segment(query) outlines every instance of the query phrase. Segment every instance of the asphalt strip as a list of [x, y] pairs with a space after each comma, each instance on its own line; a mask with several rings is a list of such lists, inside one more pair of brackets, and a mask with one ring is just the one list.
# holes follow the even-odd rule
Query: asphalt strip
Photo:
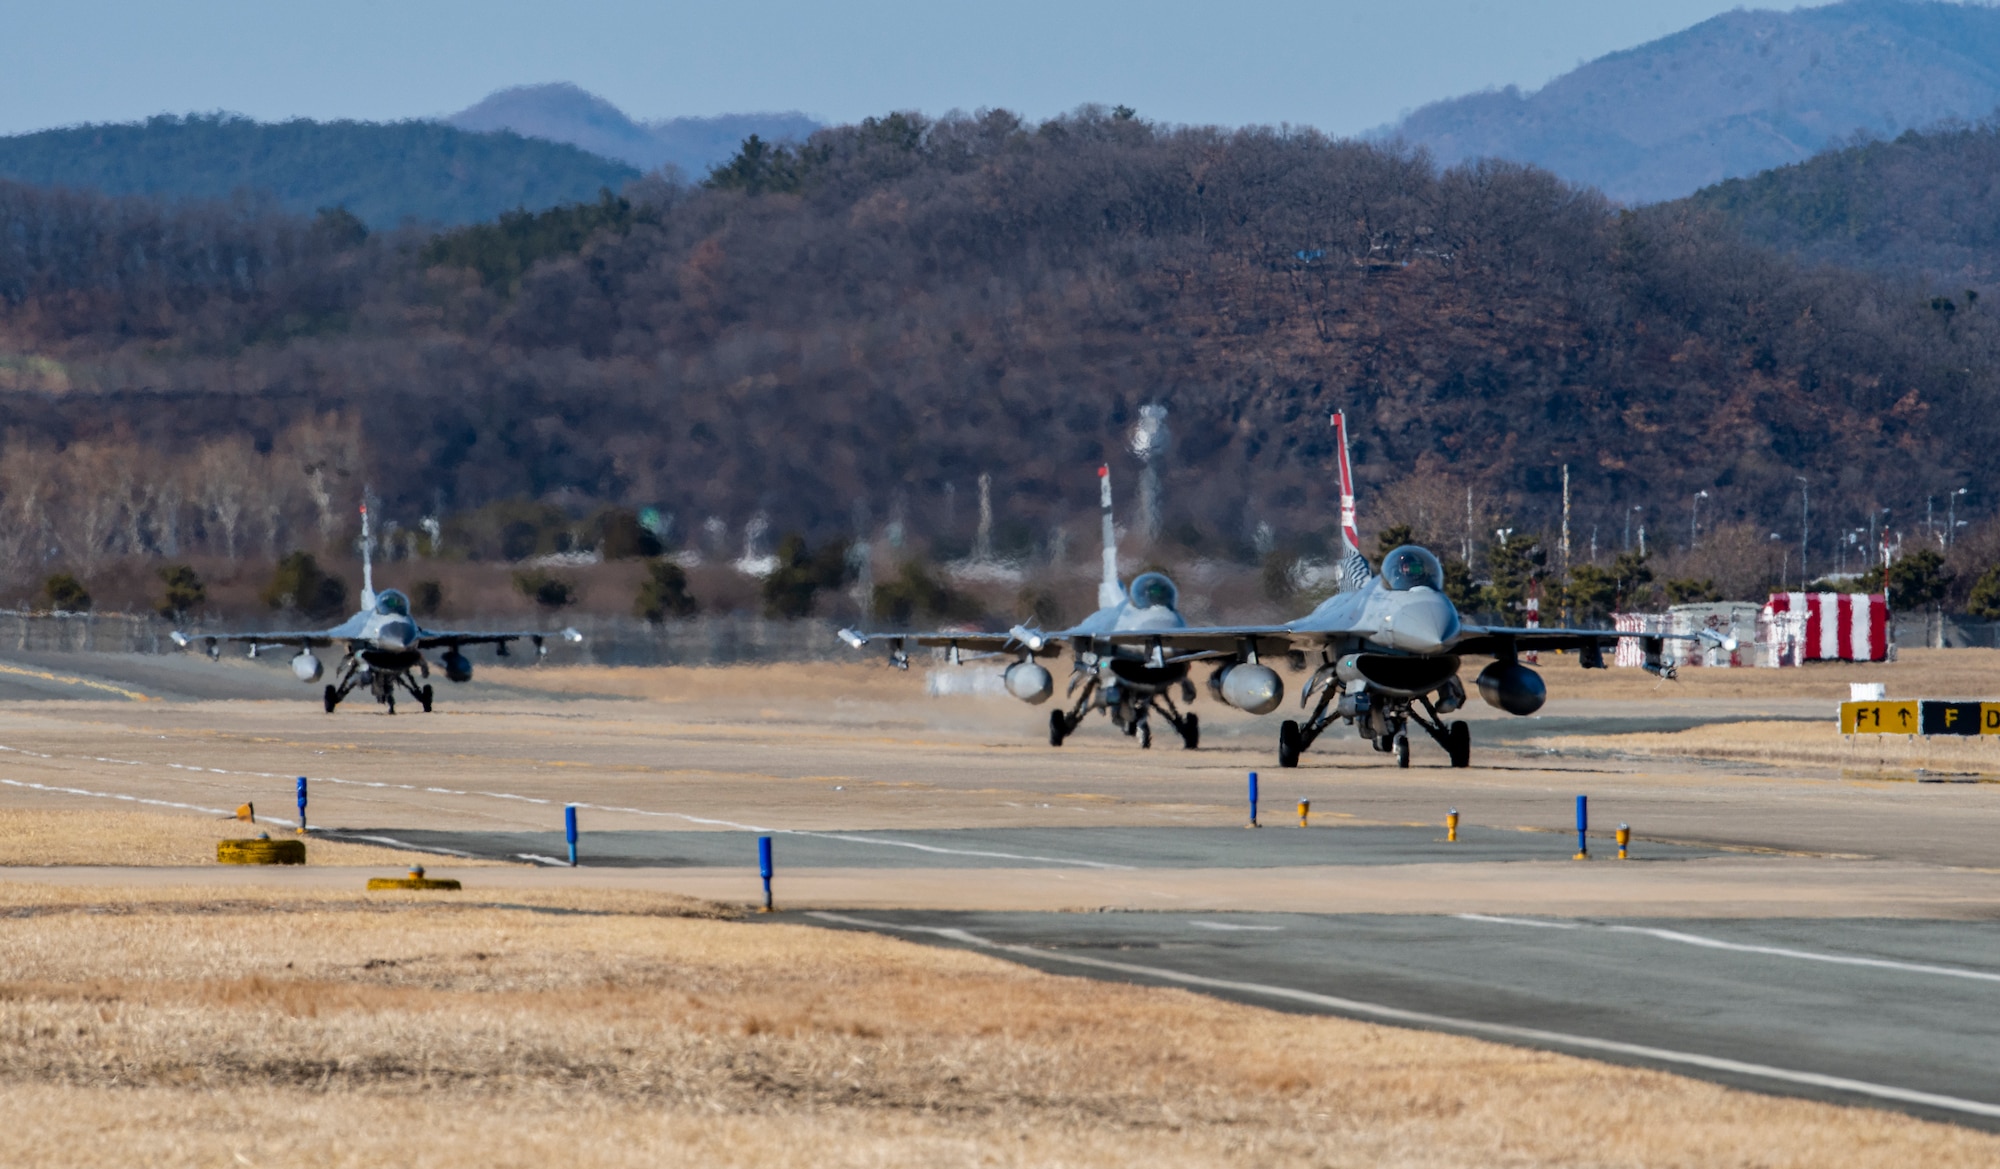
[[1647, 936], [1666, 941], [1705, 948], [1834, 964], [1882, 969], [2000, 983], [2000, 974], [1966, 969], [1892, 960], [1832, 954], [1734, 942], [1659, 928], [1586, 922], [1512, 917], [1465, 913], [1453, 915], [1464, 921], [1563, 930], [1591, 930]]
[[[898, 924], [822, 911], [808, 911], [805, 916], [840, 925], [878, 931], [925, 934], [990, 951], [1108, 971], [1240, 995], [1293, 1002], [1341, 1014], [1527, 1044], [1623, 1057], [1671, 1067], [1693, 1068], [1779, 1084], [1819, 1089], [1992, 1120], [2000, 1118], [2000, 1105], [1859, 1080], [1656, 1047], [1429, 1013], [1267, 984], [1213, 978], [1165, 968], [1116, 961], [1029, 946], [995, 942], [962, 929]], [[1499, 919], [1524, 925], [1532, 919]], [[1799, 951], [1801, 957], [1830, 958]]]
[[[705, 826], [768, 834], [819, 838], [878, 847], [899, 848], [933, 854], [1016, 861], [1101, 870], [1130, 871], [1134, 866], [1086, 859], [960, 849], [853, 834], [767, 827], [677, 812], [579, 802], [571, 803], [513, 793], [358, 780], [324, 776], [311, 779], [315, 783], [408, 791], [468, 798], [485, 798], [552, 806], [560, 805], [619, 814], [672, 819]], [[195, 805], [78, 788], [56, 787], [11, 780], [0, 781], [17, 787], [229, 815], [227, 811]], [[120, 766], [159, 766], [185, 772], [270, 779], [292, 778], [278, 773], [240, 771], [176, 763], [147, 764], [143, 761], [83, 755], [73, 757]], [[418, 851], [462, 856], [471, 855], [454, 849], [410, 844], [387, 837], [357, 836], [352, 837]], [[0, 751], [58, 762], [59, 756], [2, 745]], [[539, 863], [568, 865], [566, 861], [524, 856]], [[269, 822], [290, 825], [296, 822], [267, 816]]]

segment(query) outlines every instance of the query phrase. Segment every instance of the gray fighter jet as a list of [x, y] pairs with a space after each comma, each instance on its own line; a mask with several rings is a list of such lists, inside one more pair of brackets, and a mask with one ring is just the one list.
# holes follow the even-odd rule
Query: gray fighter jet
[[[1200, 726], [1197, 714], [1182, 711], [1173, 698], [1177, 690], [1182, 704], [1194, 701], [1196, 689], [1187, 676], [1191, 659], [1164, 653], [1157, 642], [1186, 627], [1173, 581], [1158, 572], [1141, 573], [1127, 588], [1119, 582], [1109, 467], [1099, 467], [1104, 569], [1098, 588], [1098, 610], [1072, 627], [1050, 633], [1018, 625], [1004, 633], [969, 632], [865, 633], [843, 628], [838, 635], [855, 649], [879, 640], [889, 643], [891, 664], [908, 669], [907, 644], [946, 649], [950, 662], [1014, 656], [1017, 660], [1003, 671], [1003, 683], [1011, 695], [1034, 706], [1049, 700], [1055, 687], [1050, 671], [1035, 659], [1058, 657], [1066, 647], [1074, 652], [1064, 707], [1050, 712], [1049, 741], [1059, 747], [1091, 710], [1103, 710], [1120, 730], [1147, 748], [1152, 743], [1151, 716], [1158, 715], [1173, 727], [1188, 750], [1199, 746]], [[1113, 635], [1143, 636], [1145, 644], [1114, 644]]]
[[[1211, 659], [1219, 664], [1212, 687], [1225, 703], [1240, 693], [1257, 697], [1251, 713], [1267, 713], [1283, 697], [1282, 679], [1260, 659], [1285, 655], [1299, 669], [1314, 652], [1319, 661], [1301, 696], [1301, 706], [1319, 696], [1306, 721], [1285, 720], [1279, 731], [1279, 766], [1295, 768], [1302, 753], [1337, 720], [1354, 726], [1382, 752], [1393, 752], [1399, 766], [1409, 767], [1408, 724], [1415, 723], [1446, 750], [1453, 768], [1469, 765], [1470, 731], [1464, 720], [1444, 721], [1464, 704], [1467, 694], [1458, 676], [1463, 656], [1490, 656], [1495, 660], [1476, 677], [1477, 690], [1488, 704], [1520, 717], [1532, 714], [1546, 702], [1546, 686], [1519, 658], [1529, 651], [1575, 651], [1583, 668], [1599, 669], [1620, 635], [1612, 631], [1481, 626], [1465, 623], [1445, 593], [1442, 566], [1429, 550], [1407, 544], [1387, 552], [1378, 575], [1358, 550], [1353, 489], [1343, 414], [1335, 413], [1344, 555], [1340, 590], [1304, 617], [1284, 625], [1175, 629], [1167, 662]], [[1139, 647], [1160, 658], [1168, 643], [1161, 639], [1118, 631], [1103, 637], [1121, 650]], [[1675, 671], [1661, 658], [1666, 635], [1642, 637], [1646, 669], [1670, 679]]]
[[572, 627], [555, 634], [536, 632], [470, 632], [425, 630], [416, 622], [406, 595], [392, 588], [376, 593], [372, 580], [371, 536], [367, 506], [361, 507], [363, 567], [361, 609], [346, 621], [327, 630], [246, 633], [190, 636], [178, 630], [170, 636], [182, 649], [202, 640], [209, 658], [219, 658], [219, 642], [248, 643], [250, 658], [267, 648], [294, 647], [299, 651], [290, 661], [292, 672], [307, 685], [321, 680], [323, 665], [312, 649], [340, 644], [346, 646], [335, 681], [324, 686], [323, 707], [330, 714], [351, 691], [366, 683], [376, 701], [394, 715], [398, 687], [416, 699], [426, 713], [433, 709], [434, 691], [428, 681], [419, 684], [412, 671], [428, 679], [431, 668], [424, 651], [443, 649], [439, 662], [447, 679], [458, 684], [471, 680], [474, 665], [462, 652], [464, 646], [494, 644], [497, 656], [507, 656], [509, 642], [525, 639], [532, 641], [538, 657], [546, 654], [546, 640], [551, 636], [578, 643], [583, 636]]

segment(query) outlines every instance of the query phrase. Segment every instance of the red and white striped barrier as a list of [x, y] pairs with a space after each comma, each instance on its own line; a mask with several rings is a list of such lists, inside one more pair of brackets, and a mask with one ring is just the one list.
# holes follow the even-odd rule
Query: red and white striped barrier
[[1885, 594], [1806, 593], [1773, 593], [1762, 611], [1766, 630], [1760, 639], [1775, 651], [1773, 665], [1795, 665], [1810, 661], [1888, 661], [1891, 656], [1889, 613]]

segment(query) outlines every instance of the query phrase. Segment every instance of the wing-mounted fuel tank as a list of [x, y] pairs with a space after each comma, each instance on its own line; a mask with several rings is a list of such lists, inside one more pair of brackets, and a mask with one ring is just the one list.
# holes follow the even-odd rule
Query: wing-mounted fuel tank
[[1273, 670], [1260, 664], [1246, 663], [1232, 663], [1223, 666], [1210, 675], [1208, 682], [1209, 693], [1219, 701], [1252, 714], [1262, 715], [1274, 710], [1282, 703], [1284, 695], [1283, 679]]
[[1004, 686], [1013, 697], [1032, 705], [1038, 705], [1048, 699], [1053, 693], [1053, 680], [1049, 670], [1031, 660], [1023, 660], [1010, 665], [1003, 674]]
[[319, 681], [323, 673], [323, 667], [321, 661], [309, 651], [302, 651], [290, 660], [290, 669], [301, 682], [310, 684]]
[[456, 648], [449, 648], [442, 657], [441, 662], [447, 679], [455, 683], [462, 683], [470, 681], [473, 675], [473, 663]]
[[1518, 716], [1530, 715], [1540, 708], [1546, 700], [1546, 686], [1537, 673], [1517, 661], [1497, 660], [1483, 670], [1477, 678], [1477, 686], [1484, 701], [1497, 708]]
[[1340, 658], [1335, 667], [1336, 676], [1352, 690], [1359, 683], [1373, 691], [1395, 698], [1413, 699], [1434, 692], [1456, 677], [1461, 659], [1452, 655], [1407, 656], [1394, 654], [1360, 653]]

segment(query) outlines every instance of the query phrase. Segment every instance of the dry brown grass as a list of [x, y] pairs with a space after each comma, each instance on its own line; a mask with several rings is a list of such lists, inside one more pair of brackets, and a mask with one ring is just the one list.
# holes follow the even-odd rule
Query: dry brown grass
[[1711, 724], [1677, 732], [1549, 737], [1536, 745], [1563, 751], [1664, 757], [1732, 759], [1781, 764], [1833, 767], [1854, 778], [1913, 779], [1924, 773], [1958, 776], [2000, 776], [2000, 736], [1934, 737], [1891, 735], [1842, 735], [1831, 719], [1824, 723], [1766, 721]]
[[[142, 866], [216, 866], [216, 842], [222, 839], [252, 837], [268, 831], [274, 838], [291, 834], [285, 827], [204, 817], [194, 813], [159, 813], [118, 810], [0, 808], [0, 866], [101, 865]], [[438, 863], [437, 855], [307, 837], [307, 865], [394, 867]], [[454, 868], [498, 863], [450, 858]]]
[[1816, 663], [1788, 669], [1682, 669], [1677, 680], [1665, 682], [1634, 668], [1583, 672], [1573, 655], [1543, 654], [1538, 668], [1548, 683], [1551, 702], [1580, 699], [1646, 701], [1661, 697], [1769, 699], [1823, 698], [1834, 704], [1848, 699], [1850, 682], [1882, 682], [1894, 698], [2000, 697], [2000, 651], [1979, 649], [1902, 649], [1894, 663]]
[[788, 1164], [1351, 1165], [1976, 1165], [2000, 1160], [2000, 1138], [1876, 1111], [1762, 1097], [1668, 1075], [1343, 1020], [1287, 1016], [1177, 992], [1052, 977], [979, 956], [803, 927], [684, 916], [700, 906], [637, 894], [548, 896], [535, 903], [429, 902], [409, 895], [305, 897], [47, 890], [0, 886], [0, 1163], [54, 1166], [117, 1164], [524, 1165]]

